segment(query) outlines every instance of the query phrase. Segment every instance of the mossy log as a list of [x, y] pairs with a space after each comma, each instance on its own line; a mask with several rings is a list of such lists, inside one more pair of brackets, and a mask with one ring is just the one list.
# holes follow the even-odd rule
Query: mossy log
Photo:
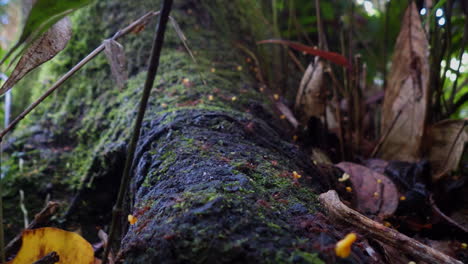
[[[326, 190], [324, 173], [304, 155], [282, 128], [289, 125], [278, 117], [266, 95], [261, 93], [254, 72], [260, 65], [264, 69], [274, 64], [274, 59], [265, 58], [262, 65], [249, 64], [245, 54], [234, 44], [241, 42], [256, 54], [269, 54], [254, 45], [254, 41], [273, 36], [264, 16], [260, 1], [241, 0], [231, 1], [211, 0], [203, 1], [176, 1], [172, 15], [180, 25], [196, 58], [197, 64], [188, 55], [174, 30], [168, 31], [158, 73], [137, 150], [127, 202], [127, 211], [139, 220], [133, 225], [128, 226], [126, 214], [122, 216], [122, 239], [119, 257], [126, 263], [319, 263], [327, 262], [369, 263], [369, 257], [357, 248], [348, 260], [336, 260], [332, 246], [348, 230], [336, 230], [321, 213], [317, 205], [316, 194]], [[14, 193], [21, 188], [27, 190], [26, 204], [32, 212], [40, 210], [45, 194], [70, 204], [65, 215], [67, 222], [56, 223], [66, 228], [72, 223], [80, 226], [84, 236], [90, 240], [96, 239], [95, 225], [109, 225], [111, 211], [121, 174], [131, 130], [145, 76], [145, 69], [155, 24], [151, 23], [143, 31], [125, 38], [121, 42], [126, 49], [130, 76], [127, 86], [121, 90], [115, 87], [105, 57], [101, 55], [74, 77], [51, 99], [47, 101], [15, 131], [7, 146], [10, 167], [8, 185], [11, 195], [6, 198], [11, 233], [18, 230], [18, 223], [13, 220], [21, 214], [12, 205], [18, 202]], [[74, 35], [67, 50], [35, 76], [39, 83], [47, 85], [89, 52], [104, 39], [148, 11], [158, 9], [159, 1], [139, 0], [99, 1], [73, 15]], [[37, 95], [44, 89], [36, 84], [32, 93]], [[73, 201], [69, 197], [72, 190], [79, 192]], [[18, 91], [31, 84], [29, 79]], [[293, 177], [294, 170], [303, 177]]]

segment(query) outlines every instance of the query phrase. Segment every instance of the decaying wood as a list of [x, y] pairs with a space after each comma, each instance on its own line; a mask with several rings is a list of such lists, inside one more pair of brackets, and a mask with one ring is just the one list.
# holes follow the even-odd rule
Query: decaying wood
[[329, 192], [323, 193], [319, 196], [319, 200], [326, 210], [329, 216], [337, 221], [344, 222], [351, 225], [357, 230], [367, 234], [367, 236], [389, 245], [399, 250], [403, 253], [413, 257], [415, 261], [424, 261], [428, 263], [462, 264], [462, 262], [457, 260], [419, 242], [409, 237], [370, 219], [345, 205], [341, 202], [336, 191], [330, 190]]
[[[34, 220], [30, 223], [26, 229], [32, 229], [37, 228], [43, 225], [49, 221], [52, 216], [56, 213], [59, 207], [59, 203], [51, 201], [47, 204], [45, 208], [42, 209], [39, 213], [35, 215]], [[5, 253], [8, 258], [17, 252], [21, 246], [21, 242], [22, 234], [18, 234], [15, 238], [11, 240], [5, 248]]]

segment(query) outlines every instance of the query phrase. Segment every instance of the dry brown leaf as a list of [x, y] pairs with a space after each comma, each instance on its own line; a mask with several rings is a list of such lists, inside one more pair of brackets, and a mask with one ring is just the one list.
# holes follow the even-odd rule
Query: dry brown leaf
[[42, 64], [48, 61], [65, 48], [71, 37], [72, 32], [71, 29], [71, 23], [68, 18], [64, 18], [51, 27], [43, 36], [38, 39], [28, 48], [19, 61], [7, 80], [0, 89], [0, 96], [9, 90], [28, 73]]
[[429, 100], [428, 81], [429, 77], [428, 44], [425, 33], [421, 25], [420, 15], [415, 3], [413, 1], [409, 6], [404, 15], [401, 29], [397, 41], [387, 88], [386, 89], [382, 112], [382, 135], [388, 134], [380, 149], [379, 156], [384, 159], [391, 160], [398, 160], [414, 162], [421, 158], [421, 148], [425, 127]]
[[433, 181], [437, 181], [444, 173], [456, 170], [457, 169], [463, 153], [465, 144], [468, 142], [468, 119], [462, 120], [444, 120], [434, 125], [430, 128], [428, 133], [430, 138], [429, 144], [429, 159], [431, 163]]
[[128, 75], [126, 67], [126, 58], [124, 49], [122, 45], [116, 41], [111, 39], [109, 39], [104, 41], [104, 45], [105, 47], [104, 52], [111, 68], [112, 75], [117, 84], [118, 88], [121, 89], [123, 88], [128, 78]]
[[384, 218], [392, 215], [398, 207], [398, 203], [399, 195], [396, 187], [392, 181], [385, 176], [361, 165], [349, 162], [341, 162], [335, 166], [337, 166], [348, 174], [349, 174], [352, 185], [352, 191], [355, 195], [355, 206], [358, 211], [367, 214], [377, 215]]
[[323, 86], [325, 63], [321, 60], [316, 60], [316, 62], [309, 65], [301, 81], [299, 90], [296, 97], [295, 110], [299, 113], [301, 113], [300, 119], [301, 123], [305, 124], [311, 117], [316, 117], [320, 119], [323, 117], [325, 111], [326, 101], [325, 90], [324, 92]]
[[277, 108], [281, 113], [281, 114], [285, 116], [285, 117], [289, 122], [295, 129], [297, 128], [299, 124], [292, 111], [289, 109], [290, 108], [280, 101], [277, 101], [275, 104]]

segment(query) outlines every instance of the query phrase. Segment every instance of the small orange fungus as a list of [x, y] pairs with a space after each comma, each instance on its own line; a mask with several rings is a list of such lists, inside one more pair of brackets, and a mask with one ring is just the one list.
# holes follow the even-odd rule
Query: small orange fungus
[[342, 258], [346, 258], [350, 255], [351, 251], [351, 247], [354, 242], [356, 241], [357, 237], [355, 233], [349, 233], [349, 234], [345, 236], [345, 238], [337, 242], [336, 246], [335, 247], [335, 252], [337, 256]]
[[405, 196], [401, 196], [399, 199], [401, 200], [399, 201], [405, 201], [406, 199], [406, 197]]
[[134, 216], [130, 214], [128, 216], [128, 222], [132, 225], [134, 225], [137, 221], [138, 220], [137, 217]]
[[292, 174], [294, 179], [298, 179], [302, 177], [302, 176], [295, 171], [294, 170]]
[[349, 186], [348, 186], [345, 188], [347, 192], [352, 192], [352, 188]]

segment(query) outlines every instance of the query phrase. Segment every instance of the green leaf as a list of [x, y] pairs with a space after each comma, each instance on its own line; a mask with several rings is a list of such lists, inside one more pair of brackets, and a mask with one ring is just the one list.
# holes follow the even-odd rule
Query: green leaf
[[12, 61], [13, 63], [32, 43], [35, 40], [45, 33], [50, 27], [63, 18], [74, 11], [92, 2], [94, 0], [37, 0], [33, 6], [24, 26], [23, 31], [18, 41], [7, 53], [0, 62], [0, 66], [16, 51], [21, 47], [21, 49]]
[[446, 1], [447, 0], [441, 0], [433, 7], [429, 16], [429, 19], [432, 19], [434, 16], [437, 10], [438, 9], [442, 7], [442, 5], [444, 5]]

